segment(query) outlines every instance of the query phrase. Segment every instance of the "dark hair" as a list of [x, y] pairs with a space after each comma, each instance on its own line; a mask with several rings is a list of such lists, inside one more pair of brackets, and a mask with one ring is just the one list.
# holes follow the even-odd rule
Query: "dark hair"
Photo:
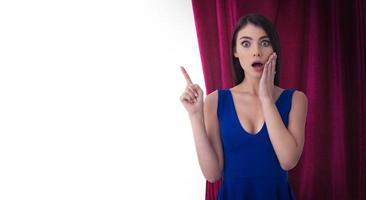
[[280, 66], [280, 46], [279, 37], [277, 32], [273, 24], [267, 19], [263, 16], [258, 14], [249, 14], [244, 16], [239, 19], [233, 33], [231, 53], [232, 57], [232, 63], [234, 75], [234, 82], [235, 86], [242, 82], [245, 78], [245, 74], [243, 69], [240, 64], [239, 59], [234, 56], [236, 45], [237, 36], [239, 31], [243, 28], [249, 23], [259, 27], [263, 28], [265, 32], [269, 38], [274, 52], [276, 52], [277, 56], [276, 63], [276, 73], [274, 79], [274, 85], [279, 85], [280, 77], [279, 78]]

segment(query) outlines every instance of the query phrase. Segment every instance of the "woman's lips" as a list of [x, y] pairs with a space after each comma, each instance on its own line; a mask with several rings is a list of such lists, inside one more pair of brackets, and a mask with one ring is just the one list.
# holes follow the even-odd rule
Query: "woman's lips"
[[252, 65], [252, 67], [261, 67], [264, 65], [262, 63], [258, 62], [254, 62]]
[[254, 62], [252, 65], [253, 69], [258, 72], [261, 72], [263, 70], [263, 66], [264, 66], [262, 63], [258, 62]]

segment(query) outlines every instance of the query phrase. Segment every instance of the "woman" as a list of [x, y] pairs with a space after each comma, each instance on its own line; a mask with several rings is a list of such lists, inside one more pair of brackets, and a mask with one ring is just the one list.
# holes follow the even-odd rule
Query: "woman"
[[229, 89], [217, 90], [208, 95], [203, 104], [203, 91], [197, 84], [193, 84], [189, 76], [183, 67], [181, 68], [187, 82], [187, 86], [180, 98], [182, 103], [188, 112], [194, 135], [194, 139], [200, 166], [204, 176], [210, 183], [222, 178], [222, 183], [218, 195], [218, 199], [238, 200], [247, 199], [295, 199], [288, 181], [287, 171], [295, 167], [301, 155], [304, 144], [304, 137], [307, 109], [307, 98], [303, 92], [292, 89], [283, 89], [278, 86], [279, 80], [280, 49], [278, 35], [273, 25], [265, 17], [255, 14], [251, 14], [240, 18], [233, 34], [232, 41], [232, 58], [236, 81], [235, 86]]

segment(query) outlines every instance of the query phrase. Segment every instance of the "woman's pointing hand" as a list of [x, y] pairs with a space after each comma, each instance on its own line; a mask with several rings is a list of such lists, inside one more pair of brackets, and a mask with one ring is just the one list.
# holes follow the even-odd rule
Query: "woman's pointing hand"
[[200, 88], [198, 84], [193, 84], [193, 83], [190, 77], [186, 71], [184, 67], [180, 67], [185, 79], [187, 83], [185, 90], [180, 97], [180, 100], [190, 115], [195, 114], [201, 112], [203, 113], [203, 92], [201, 88]]

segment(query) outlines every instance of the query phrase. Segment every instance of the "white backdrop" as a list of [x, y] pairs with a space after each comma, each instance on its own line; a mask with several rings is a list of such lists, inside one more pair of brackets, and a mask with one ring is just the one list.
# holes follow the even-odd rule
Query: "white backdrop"
[[191, 1], [178, 0], [134, 1], [91, 0], [33, 1], [0, 1], [0, 199], [48, 199], [184, 199], [204, 199], [205, 181], [198, 164], [190, 123], [186, 112], [178, 99], [185, 87], [185, 81], [178, 66], [184, 65], [194, 81], [205, 90], [194, 22]]

